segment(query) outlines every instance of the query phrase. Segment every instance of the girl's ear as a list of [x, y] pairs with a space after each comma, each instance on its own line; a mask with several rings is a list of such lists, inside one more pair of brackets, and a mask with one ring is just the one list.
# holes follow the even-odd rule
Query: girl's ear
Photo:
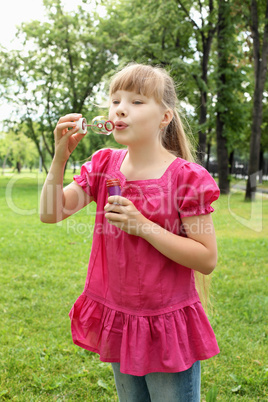
[[173, 117], [173, 111], [171, 109], [167, 109], [163, 115], [163, 116], [162, 120], [160, 124], [160, 128], [164, 128], [164, 127], [168, 126], [171, 121]]

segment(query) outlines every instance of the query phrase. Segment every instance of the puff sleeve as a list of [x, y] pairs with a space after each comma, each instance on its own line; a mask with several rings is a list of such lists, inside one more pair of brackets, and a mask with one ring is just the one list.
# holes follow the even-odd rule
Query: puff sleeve
[[98, 186], [100, 178], [105, 174], [110, 158], [112, 150], [110, 149], [103, 149], [94, 153], [91, 160], [82, 165], [80, 175], [75, 175], [73, 178], [82, 188], [88, 195], [93, 197], [95, 202], [97, 200]]
[[218, 199], [220, 191], [215, 181], [206, 169], [195, 163], [186, 162], [182, 167], [178, 176], [177, 199], [179, 213], [181, 218], [197, 215], [203, 215], [208, 214], [214, 211], [214, 209], [211, 205], [212, 202]]

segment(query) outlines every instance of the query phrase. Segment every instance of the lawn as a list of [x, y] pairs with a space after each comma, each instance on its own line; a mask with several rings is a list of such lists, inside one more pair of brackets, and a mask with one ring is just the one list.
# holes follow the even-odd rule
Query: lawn
[[[73, 345], [70, 332], [69, 310], [76, 299], [83, 290], [91, 244], [95, 205], [91, 205], [62, 223], [55, 225], [45, 225], [40, 222], [38, 214], [39, 196], [44, 176], [35, 172], [18, 175], [0, 176], [0, 189], [1, 287], [0, 297], [1, 319], [0, 335], [1, 339], [0, 362], [1, 378], [0, 401], [117, 401], [111, 365], [100, 362], [98, 356]], [[219, 258], [217, 269], [213, 273], [211, 289], [213, 309], [208, 314], [217, 337], [221, 352], [218, 356], [202, 363], [202, 401], [264, 401], [268, 400], [267, 389], [268, 370], [267, 363], [267, 284], [268, 216], [268, 195], [258, 196], [255, 204], [245, 203], [241, 192], [235, 192], [230, 196], [222, 196], [215, 204], [214, 221], [218, 238]], [[71, 179], [71, 172], [67, 172], [66, 183]]]

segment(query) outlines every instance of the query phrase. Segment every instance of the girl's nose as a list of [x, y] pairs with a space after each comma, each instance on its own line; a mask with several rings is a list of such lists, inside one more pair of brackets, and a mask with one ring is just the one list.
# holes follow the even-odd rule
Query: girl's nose
[[117, 110], [116, 113], [118, 117], [126, 117], [127, 113], [126, 109], [120, 105]]

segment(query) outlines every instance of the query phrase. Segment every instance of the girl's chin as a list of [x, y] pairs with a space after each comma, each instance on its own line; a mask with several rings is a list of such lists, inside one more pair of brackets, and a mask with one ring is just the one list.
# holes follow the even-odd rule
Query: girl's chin
[[120, 139], [120, 141], [115, 139], [116, 143], [117, 143], [124, 146], [129, 146], [130, 144], [130, 142], [125, 141], [121, 141]]
[[128, 145], [132, 142], [128, 139], [130, 138], [125, 137], [122, 135], [116, 135], [114, 132], [113, 134], [114, 139], [118, 144], [123, 145]]

